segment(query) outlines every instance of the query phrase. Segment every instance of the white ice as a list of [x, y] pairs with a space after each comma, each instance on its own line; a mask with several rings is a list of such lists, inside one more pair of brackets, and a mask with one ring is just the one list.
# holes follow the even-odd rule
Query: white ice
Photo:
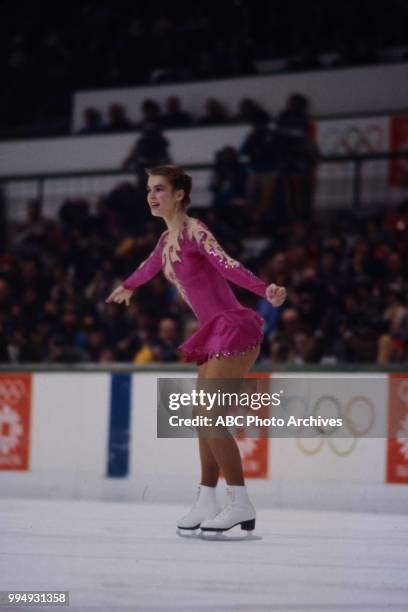
[[81, 501], [2, 499], [0, 505], [0, 590], [70, 590], [70, 608], [46, 608], [79, 612], [91, 609], [112, 612], [129, 610], [164, 611], [272, 611], [303, 612], [408, 610], [408, 520], [406, 516], [258, 508], [256, 534], [262, 537], [252, 541], [220, 542], [181, 538], [176, 535], [175, 522], [186, 507], [166, 504]]

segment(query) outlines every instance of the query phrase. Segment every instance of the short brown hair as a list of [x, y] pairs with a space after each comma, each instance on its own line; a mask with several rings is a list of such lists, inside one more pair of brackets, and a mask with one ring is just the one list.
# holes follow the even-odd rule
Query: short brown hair
[[182, 202], [181, 202], [184, 207], [190, 202], [190, 196], [192, 185], [192, 178], [186, 173], [182, 167], [175, 165], [168, 164], [145, 169], [148, 176], [165, 176], [172, 186], [173, 190], [178, 190], [180, 189], [184, 191], [184, 196]]

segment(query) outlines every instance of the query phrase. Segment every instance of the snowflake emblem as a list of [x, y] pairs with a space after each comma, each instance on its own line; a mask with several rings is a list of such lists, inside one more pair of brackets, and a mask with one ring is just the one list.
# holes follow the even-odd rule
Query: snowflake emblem
[[238, 445], [242, 459], [247, 457], [250, 456], [257, 446], [256, 439], [250, 438], [245, 438], [241, 439], [237, 439], [236, 441]]
[[0, 453], [6, 454], [15, 449], [19, 442], [19, 439], [23, 432], [23, 428], [21, 422], [19, 414], [8, 405], [4, 404], [0, 410]]
[[397, 390], [398, 395], [402, 402], [406, 405], [408, 404], [408, 381], [407, 379], [399, 381], [399, 382]]
[[397, 440], [400, 445], [400, 451], [404, 458], [404, 459], [408, 461], [408, 413], [401, 422], [401, 429], [397, 433]]

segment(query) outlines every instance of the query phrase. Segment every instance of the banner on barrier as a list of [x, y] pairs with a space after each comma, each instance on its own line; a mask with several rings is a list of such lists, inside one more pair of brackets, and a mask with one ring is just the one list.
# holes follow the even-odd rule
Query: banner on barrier
[[[388, 151], [390, 139], [390, 119], [386, 116], [379, 117], [358, 117], [343, 119], [320, 120], [317, 124], [317, 134], [316, 141], [322, 156], [362, 155], [379, 153]], [[317, 172], [315, 204], [324, 207], [343, 207], [348, 202], [351, 207], [353, 201], [355, 184], [355, 164], [351, 161], [346, 163], [342, 161], [318, 165]], [[361, 166], [361, 181], [360, 204], [372, 206], [375, 202], [382, 203], [384, 199], [389, 198], [392, 191], [389, 178], [389, 163], [387, 159], [377, 160], [365, 161]]]
[[242, 460], [244, 478], [268, 478], [268, 448], [269, 438], [238, 438], [236, 441], [238, 445]]
[[[248, 437], [241, 437], [236, 440], [241, 454], [244, 478], [268, 478], [270, 475], [268, 470], [269, 462], [269, 438], [265, 437], [264, 432], [258, 428], [258, 438]], [[249, 373], [245, 378], [257, 380], [257, 390], [261, 392], [267, 392], [270, 390], [271, 378], [271, 373]], [[259, 411], [259, 416], [266, 417], [268, 411], [262, 406]]]
[[[381, 117], [371, 117], [367, 118], [357, 117], [346, 119], [322, 120], [317, 123], [317, 136], [316, 138], [321, 154], [326, 156], [339, 155], [353, 155], [368, 154], [387, 151], [389, 143], [389, 119], [386, 115]], [[340, 166], [344, 171], [344, 165]]]
[[[398, 116], [390, 118], [390, 150], [395, 151], [399, 151], [408, 150], [408, 116]], [[408, 158], [397, 158], [390, 160], [389, 172], [390, 176], [390, 184], [395, 186], [408, 187]]]
[[386, 481], [389, 483], [404, 483], [408, 484], [408, 375], [395, 374], [389, 376], [389, 432], [387, 452], [387, 476]]
[[0, 470], [29, 470], [29, 465], [31, 410], [31, 374], [6, 374], [0, 374]]

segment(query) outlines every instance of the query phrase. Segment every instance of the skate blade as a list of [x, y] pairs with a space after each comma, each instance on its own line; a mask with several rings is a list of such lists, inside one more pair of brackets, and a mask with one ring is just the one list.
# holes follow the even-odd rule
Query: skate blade
[[200, 536], [200, 529], [198, 528], [193, 530], [185, 529], [178, 528], [176, 532], [179, 537], [184, 537], [182, 538], [190, 539], [199, 538]]
[[200, 531], [199, 537], [203, 540], [208, 541], [248, 541], [261, 540], [262, 538], [261, 536], [255, 535], [251, 531], [247, 531], [246, 535], [241, 535], [241, 533], [235, 535], [234, 533], [228, 534], [228, 535], [223, 532], [217, 531]]

